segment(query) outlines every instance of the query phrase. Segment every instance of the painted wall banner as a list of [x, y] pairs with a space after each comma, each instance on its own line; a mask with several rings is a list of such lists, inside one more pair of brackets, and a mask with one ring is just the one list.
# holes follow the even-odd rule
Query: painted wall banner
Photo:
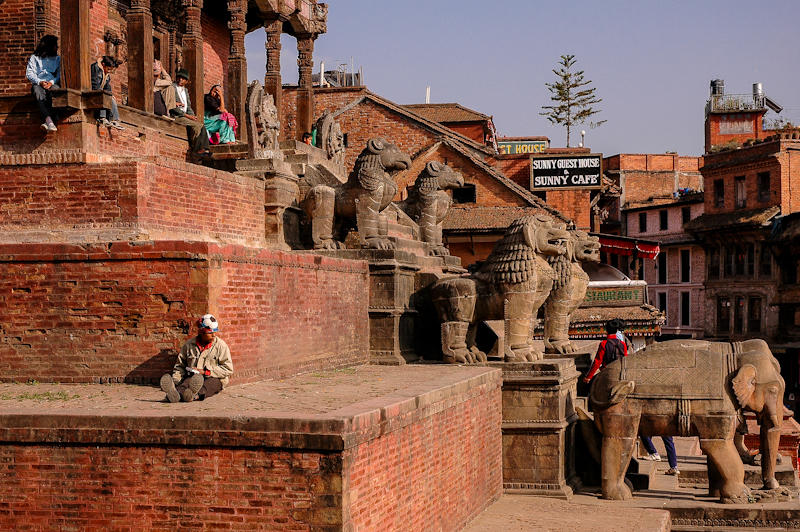
[[539, 140], [535, 141], [499, 141], [497, 142], [499, 153], [503, 155], [512, 154], [543, 153], [548, 148], [548, 142], [544, 140]]
[[580, 188], [587, 189], [601, 189], [602, 163], [602, 154], [583, 155], [539, 156], [531, 155], [531, 190], [570, 189]]

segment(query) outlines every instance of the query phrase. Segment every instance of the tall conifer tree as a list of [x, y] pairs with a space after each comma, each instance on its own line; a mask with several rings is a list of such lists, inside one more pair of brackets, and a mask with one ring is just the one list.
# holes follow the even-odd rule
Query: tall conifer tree
[[[571, 71], [576, 62], [572, 54], [562, 55], [557, 69], [552, 69], [557, 78], [557, 82], [545, 84], [551, 94], [552, 105], [542, 106], [543, 111], [539, 114], [545, 117], [553, 124], [566, 126], [566, 146], [570, 147], [570, 135], [572, 126], [583, 123], [587, 118], [600, 112], [595, 106], [603, 100], [595, 95], [596, 88], [589, 86], [593, 81], [584, 79], [584, 71]], [[606, 122], [605, 120], [590, 124], [592, 128], [596, 127]]]

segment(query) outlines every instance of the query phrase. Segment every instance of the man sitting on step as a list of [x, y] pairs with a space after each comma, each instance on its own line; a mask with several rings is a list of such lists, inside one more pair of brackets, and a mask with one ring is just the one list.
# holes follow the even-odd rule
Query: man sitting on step
[[183, 401], [203, 400], [216, 394], [228, 383], [233, 371], [233, 366], [229, 348], [223, 340], [216, 336], [219, 325], [215, 317], [207, 313], [197, 321], [198, 334], [183, 345], [172, 373], [163, 375], [160, 382], [161, 388], [166, 394], [166, 400], [172, 403]]

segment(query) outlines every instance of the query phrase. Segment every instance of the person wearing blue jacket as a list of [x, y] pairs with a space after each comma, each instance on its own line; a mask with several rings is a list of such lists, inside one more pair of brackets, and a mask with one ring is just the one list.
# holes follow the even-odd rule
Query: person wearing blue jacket
[[61, 59], [58, 53], [58, 37], [51, 35], [45, 35], [41, 39], [33, 54], [29, 60], [26, 71], [26, 76], [32, 85], [31, 89], [42, 117], [42, 123], [41, 128], [46, 132], [58, 131], [53, 119], [52, 98], [52, 91], [60, 88], [59, 84], [61, 80]]

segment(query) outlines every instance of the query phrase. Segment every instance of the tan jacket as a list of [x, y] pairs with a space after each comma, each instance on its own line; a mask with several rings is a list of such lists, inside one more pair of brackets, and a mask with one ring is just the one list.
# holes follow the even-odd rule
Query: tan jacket
[[215, 377], [221, 380], [223, 387], [227, 385], [230, 377], [233, 373], [233, 366], [229, 347], [223, 340], [215, 336], [212, 343], [211, 347], [202, 352], [198, 346], [196, 336], [185, 343], [182, 347], [172, 373], [173, 380], [179, 381], [187, 377], [186, 368], [196, 368], [201, 371], [208, 369], [211, 377]]

